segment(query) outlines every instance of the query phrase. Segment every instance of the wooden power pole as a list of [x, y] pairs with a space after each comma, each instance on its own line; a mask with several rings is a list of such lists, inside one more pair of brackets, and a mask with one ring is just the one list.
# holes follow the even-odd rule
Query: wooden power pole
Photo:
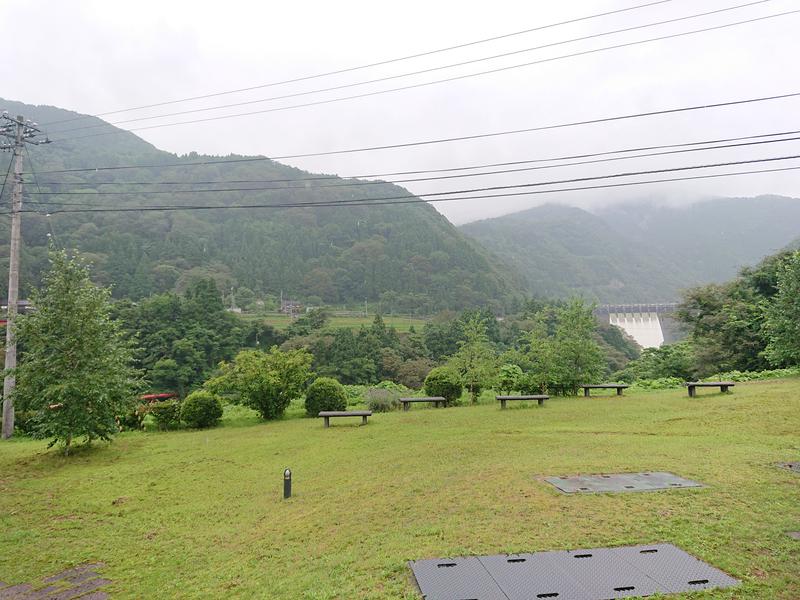
[[[0, 118], [0, 136], [7, 138], [10, 142], [0, 143], [0, 150], [12, 150], [13, 174], [13, 184], [11, 196], [11, 232], [9, 262], [9, 275], [6, 332], [5, 370], [14, 369], [17, 364], [17, 349], [13, 324], [18, 310], [18, 299], [21, 234], [22, 176], [24, 143], [49, 143], [47, 139], [42, 142], [32, 140], [39, 131], [35, 123], [26, 120], [21, 116], [13, 118], [4, 112]], [[6, 373], [3, 386], [2, 427], [2, 439], [8, 439], [13, 435], [14, 423], [13, 391], [16, 381], [13, 375]]]

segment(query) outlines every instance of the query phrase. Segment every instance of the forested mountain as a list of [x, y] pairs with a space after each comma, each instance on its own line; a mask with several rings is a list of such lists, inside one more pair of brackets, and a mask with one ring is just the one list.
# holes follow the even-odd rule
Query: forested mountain
[[526, 276], [529, 289], [538, 291], [545, 296], [565, 297], [576, 294], [605, 301], [656, 301], [667, 298], [666, 290], [678, 288], [681, 281], [681, 273], [678, 267], [663, 260], [662, 255], [643, 244], [633, 243], [601, 218], [578, 208], [553, 205], [545, 205], [540, 207], [496, 218], [480, 221], [462, 226], [462, 230], [508, 261]]
[[669, 207], [644, 204], [611, 206], [598, 214], [622, 235], [660, 250], [674, 263], [678, 264], [695, 283], [723, 282], [735, 277], [741, 267], [754, 265], [766, 256], [778, 252], [800, 236], [800, 199], [765, 195], [751, 198], [721, 198], [699, 202], [683, 207]]
[[[26, 155], [26, 172], [33, 166], [39, 175], [26, 175], [25, 207], [43, 214], [25, 214], [23, 228], [22, 291], [39, 282], [51, 225], [57, 245], [82, 250], [94, 264], [94, 278], [101, 284], [112, 284], [115, 296], [136, 299], [167, 290], [183, 290], [194, 276], [213, 276], [222, 290], [239, 289], [262, 296], [283, 294], [306, 302], [345, 303], [381, 302], [382, 310], [427, 313], [486, 304], [499, 312], [520, 304], [522, 280], [426, 203], [373, 207], [366, 206], [153, 212], [59, 214], [58, 210], [105, 206], [135, 206], [219, 204], [260, 204], [330, 201], [412, 195], [392, 183], [343, 187], [344, 180], [297, 181], [314, 175], [270, 160], [245, 160], [240, 156], [228, 156], [225, 164], [160, 167], [169, 163], [193, 163], [219, 159], [193, 154], [181, 157], [159, 150], [130, 133], [90, 136], [110, 128], [79, 131], [73, 138], [30, 149], [31, 162]], [[56, 133], [58, 129], [103, 123], [94, 117], [60, 124], [51, 123], [83, 116], [63, 109], [0, 100], [0, 108], [46, 125], [53, 139], [70, 137]], [[53, 170], [118, 165], [151, 165], [145, 168], [47, 174]], [[215, 187], [215, 181], [246, 182], [220, 186], [251, 190], [207, 193], [175, 193], [179, 190]], [[131, 195], [36, 195], [40, 192], [126, 191]], [[8, 228], [0, 226], [0, 255], [8, 261]], [[78, 185], [55, 185], [64, 181]]]
[[792, 243], [800, 233], [800, 200], [773, 196], [754, 198], [714, 199], [679, 208], [642, 204], [616, 205], [593, 214], [578, 208], [549, 205], [464, 225], [461, 229], [511, 264], [526, 277], [528, 289], [541, 295], [565, 297], [576, 293], [601, 302], [655, 302], [677, 300], [681, 290], [699, 284], [724, 281], [734, 276], [741, 267], [755, 264], [762, 258]]

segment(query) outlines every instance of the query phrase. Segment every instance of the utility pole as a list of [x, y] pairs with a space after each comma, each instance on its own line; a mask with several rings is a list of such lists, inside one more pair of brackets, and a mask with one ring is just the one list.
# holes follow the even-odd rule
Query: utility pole
[[[7, 138], [9, 142], [0, 142], [0, 150], [11, 150], [13, 154], [13, 185], [11, 199], [11, 232], [9, 262], [9, 275], [6, 332], [5, 370], [14, 369], [17, 364], [17, 350], [13, 324], [18, 310], [18, 294], [21, 236], [22, 176], [23, 153], [25, 144], [49, 143], [49, 138], [39, 142], [32, 140], [40, 131], [35, 123], [25, 120], [23, 116], [11, 117], [4, 111], [0, 117], [0, 136]], [[2, 439], [8, 439], [13, 435], [14, 423], [13, 393], [15, 386], [15, 379], [13, 375], [6, 374], [3, 387], [2, 426]]]

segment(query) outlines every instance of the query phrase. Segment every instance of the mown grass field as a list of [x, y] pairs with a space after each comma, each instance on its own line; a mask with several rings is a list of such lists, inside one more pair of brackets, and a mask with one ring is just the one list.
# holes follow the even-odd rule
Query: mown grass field
[[[800, 379], [739, 384], [730, 396], [704, 391], [694, 400], [677, 390], [613, 397], [551, 399], [544, 407], [515, 407], [501, 412], [494, 403], [447, 409], [421, 408], [373, 416], [366, 428], [338, 419], [326, 430], [319, 419], [292, 418], [264, 424], [233, 410], [223, 427], [206, 431], [126, 433], [113, 442], [66, 459], [37, 441], [20, 440], [0, 445], [0, 580], [14, 583], [31, 581], [85, 561], [104, 561], [112, 598], [418, 599], [406, 563], [409, 559], [669, 542], [743, 580], [741, 587], [680, 597], [684, 598], [790, 600], [800, 599], [800, 543], [784, 534], [800, 528], [800, 476], [774, 464], [800, 458]], [[704, 482], [708, 487], [648, 493], [565, 496], [538, 479], [544, 475], [663, 470]], [[282, 470], [289, 465], [294, 471], [294, 498], [282, 501]]]
[[[421, 331], [427, 321], [421, 318], [402, 316], [383, 315], [382, 317], [387, 326], [394, 327], [398, 332], [405, 333], [413, 326], [417, 331]], [[363, 325], [368, 326], [374, 322], [374, 315], [366, 316], [330, 316], [327, 327], [357, 329]], [[278, 329], [286, 329], [293, 321], [289, 315], [281, 314], [269, 314], [265, 315], [251, 314], [244, 314], [242, 318], [266, 323]]]

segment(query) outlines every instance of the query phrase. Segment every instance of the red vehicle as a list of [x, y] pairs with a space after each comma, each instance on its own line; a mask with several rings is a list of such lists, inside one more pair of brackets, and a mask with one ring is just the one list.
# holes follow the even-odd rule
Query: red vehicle
[[173, 393], [161, 393], [157, 394], [147, 394], [140, 396], [140, 400], [148, 402], [160, 401], [172, 398], [177, 397], [177, 394]]

